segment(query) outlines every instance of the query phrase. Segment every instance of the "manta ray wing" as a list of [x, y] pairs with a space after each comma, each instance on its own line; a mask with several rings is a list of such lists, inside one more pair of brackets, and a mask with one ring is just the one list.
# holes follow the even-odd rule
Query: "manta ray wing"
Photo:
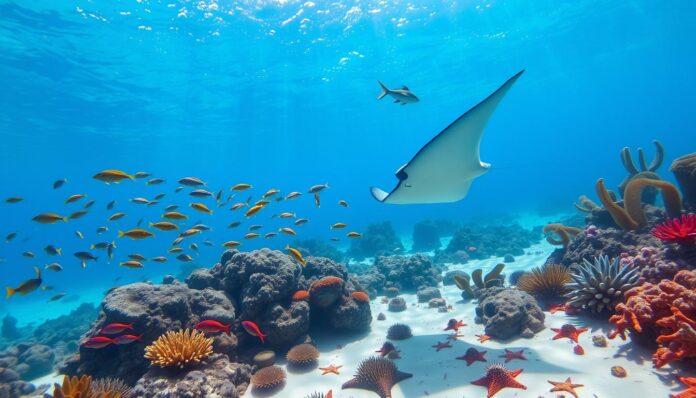
[[479, 153], [480, 141], [488, 121], [502, 99], [525, 70], [519, 72], [508, 80], [499, 88], [485, 99], [462, 115], [422, 147], [411, 160], [396, 172], [396, 176], [399, 180], [396, 187], [389, 193], [375, 187], [370, 188], [373, 196], [379, 202], [397, 204], [438, 203], [457, 202], [465, 197], [473, 180], [487, 171], [491, 165], [481, 162]]

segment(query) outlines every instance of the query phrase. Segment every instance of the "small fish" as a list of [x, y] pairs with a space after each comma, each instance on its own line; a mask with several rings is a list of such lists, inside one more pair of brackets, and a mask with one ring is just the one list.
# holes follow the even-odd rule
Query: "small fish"
[[201, 232], [201, 230], [190, 228], [180, 233], [179, 237], [189, 237], [197, 234]]
[[275, 232], [270, 232], [266, 234], [265, 233], [264, 238], [268, 239], [276, 236], [277, 236], [277, 233]]
[[280, 191], [276, 189], [270, 189], [261, 196], [265, 199], [274, 195], [278, 194]]
[[339, 200], [338, 203], [339, 205], [344, 207], [347, 208], [349, 207], [348, 203], [344, 200]]
[[14, 204], [14, 203], [18, 203], [24, 200], [22, 197], [9, 197], [5, 199], [6, 204], [7, 203]]
[[215, 195], [214, 194], [206, 190], [202, 189], [197, 189], [192, 191], [188, 194], [191, 196], [198, 197], [212, 197]]
[[29, 251], [25, 251], [21, 254], [25, 257], [30, 258], [35, 258], [35, 254], [33, 252]]
[[347, 225], [347, 224], [340, 222], [338, 222], [330, 226], [330, 229], [342, 229], [346, 227]]
[[301, 253], [297, 249], [293, 248], [288, 245], [286, 245], [284, 249], [285, 250], [289, 253], [292, 258], [299, 263], [304, 267], [306, 263]]
[[126, 236], [132, 239], [144, 239], [150, 237], [154, 237], [154, 234], [146, 230], [142, 229], [133, 229], [128, 231], [122, 232], [124, 231], [118, 231], [118, 238], [122, 238], [120, 237]]
[[410, 103], [414, 103], [419, 102], [419, 98], [412, 92], [411, 92], [407, 86], [403, 86], [399, 88], [395, 89], [390, 89], [385, 86], [381, 81], [378, 81], [382, 91], [377, 98], [378, 101], [388, 95], [394, 98], [394, 103], [400, 103], [403, 105]]
[[57, 189], [61, 187], [66, 183], [69, 181], [65, 178], [63, 178], [55, 181], [54, 181], [52, 185], [53, 189]]
[[119, 213], [115, 213], [108, 217], [108, 221], [115, 221], [120, 219], [127, 215], [125, 214], [127, 213], [123, 213], [117, 212]]
[[142, 255], [138, 253], [133, 253], [128, 255], [128, 256], [131, 260], [140, 261], [146, 261], [146, 258]]
[[134, 174], [134, 177], [137, 179], [141, 179], [149, 177], [151, 174], [147, 172], [139, 171]]
[[100, 242], [90, 245], [90, 249], [92, 250], [96, 249], [103, 250], [107, 248], [109, 244], [109, 242]]
[[261, 342], [262, 344], [263, 342], [264, 344], [266, 335], [262, 333], [258, 325], [251, 321], [242, 321], [241, 325], [245, 330], [245, 331], [251, 335], [259, 338]]
[[113, 200], [107, 204], [106, 209], [108, 210], [112, 210], [114, 207], [116, 203], [116, 202], [117, 201]]
[[362, 237], [362, 234], [361, 234], [357, 232], [348, 232], [346, 236], [350, 238], [357, 238]]
[[160, 178], [155, 178], [148, 180], [146, 183], [146, 185], [157, 185], [162, 183], [166, 181], [165, 180]]
[[178, 226], [170, 222], [162, 221], [163, 222], [158, 222], [154, 223], [150, 222], [148, 226], [156, 228], [162, 231], [166, 231], [177, 230]]
[[206, 186], [206, 183], [205, 183], [201, 180], [195, 177], [185, 177], [177, 181], [181, 184], [185, 186]]
[[471, 246], [466, 249], [470, 252], [473, 252], [477, 250], [477, 248], [472, 246]]
[[175, 246], [181, 243], [182, 240], [183, 242], [184, 237], [177, 237], [172, 243], [172, 244], [170, 245]]
[[102, 227], [98, 227], [96, 231], [97, 234], [100, 234], [108, 231], [108, 227], [104, 226], [100, 226]]
[[114, 344], [122, 345], [124, 344], [128, 344], [132, 343], [136, 341], [142, 341], [142, 334], [140, 335], [124, 334], [126, 335], [121, 335], [114, 338], [113, 339]]
[[258, 238], [260, 235], [256, 233], [248, 233], [244, 236], [246, 240], [247, 239], [251, 239]]
[[261, 225], [252, 225], [247, 228], [249, 229], [247, 230], [252, 231], [258, 230], [264, 227]]
[[231, 206], [230, 210], [234, 211], [242, 207], [247, 206], [248, 206], [248, 203], [244, 203], [240, 202], [241, 203], [235, 203], [235, 204]]
[[166, 213], [162, 215], [162, 218], [170, 219], [179, 220], [187, 219], [188, 217], [187, 216], [183, 214], [178, 212], [173, 211], [171, 212], [166, 212]]
[[198, 249], [198, 245], [195, 243], [191, 243], [189, 246], [189, 248], [195, 251], [199, 250]]
[[164, 198], [166, 195], [165, 193], [162, 193], [155, 195], [154, 200], [157, 200], [158, 201]]
[[54, 286], [43, 285], [40, 289], [43, 291], [47, 291], [54, 290]]
[[47, 301], [49, 302], [53, 302], [59, 300], [65, 296], [67, 294], [65, 293], [61, 293], [52, 297]]
[[15, 288], [10, 287], [6, 287], [6, 299], [8, 299], [14, 295], [15, 293], [19, 293], [21, 295], [25, 295], [34, 291], [42, 284], [41, 272], [38, 267], [34, 267], [36, 278], [30, 279], [27, 280]]
[[325, 189], [329, 188], [328, 182], [324, 184], [314, 185], [308, 190], [308, 193], [315, 193], [315, 194]]
[[222, 197], [223, 192], [222, 188], [221, 191], [220, 189], [216, 195], [216, 202], [220, 202]]
[[86, 261], [91, 260], [96, 262], [98, 261], [98, 257], [92, 255], [91, 253], [87, 252], [76, 252], [75, 251], [74, 256], [83, 261]]
[[159, 256], [152, 258], [151, 261], [159, 263], [163, 263], [167, 261], [167, 258], [163, 256]]
[[114, 250], [116, 247], [115, 242], [112, 241], [112, 242], [107, 245], [107, 255], [109, 259], [109, 260], [113, 259], [113, 254]]
[[320, 197], [318, 193], [316, 191], [314, 194], [315, 203], [317, 207], [320, 207], [321, 203], [320, 202]]
[[45, 267], [45, 269], [50, 270], [55, 272], [59, 272], [63, 270], [63, 267], [58, 263], [50, 263], [52, 264], [47, 264]]
[[78, 230], [77, 231], [76, 229], [75, 234], [79, 239], [84, 239], [84, 235]]
[[203, 243], [207, 246], [211, 247], [214, 246], [213, 242], [212, 242], [209, 240], [205, 240]]
[[252, 185], [243, 183], [238, 183], [240, 184], [237, 184], [232, 187], [231, 186], [231, 190], [237, 191], [241, 191], [246, 190], [252, 188]]
[[54, 213], [42, 213], [32, 218], [33, 221], [45, 224], [53, 224], [59, 221], [62, 221], [67, 222], [69, 218], [61, 216]]
[[197, 229], [201, 231], [208, 231], [212, 229], [208, 226], [207, 225], [198, 223], [191, 228], [196, 229]]
[[68, 218], [69, 219], [77, 219], [82, 217], [88, 213], [88, 211], [86, 210], [80, 210], [71, 214]]
[[110, 323], [100, 329], [100, 334], [118, 334], [126, 330], [133, 330], [133, 323], [126, 324], [120, 323]]
[[85, 197], [87, 195], [81, 194], [75, 194], [70, 196], [65, 200], [65, 202], [63, 203], [67, 204], [75, 202]]
[[171, 212], [179, 208], [179, 206], [177, 205], [170, 205], [166, 207], [165, 208], [165, 212]]
[[233, 222], [232, 222], [226, 227], [230, 229], [238, 227], [242, 223], [239, 221], [235, 221]]
[[204, 320], [194, 325], [195, 329], [208, 333], [216, 333], [223, 332], [230, 336], [230, 324], [225, 325], [215, 320]]
[[107, 183], [118, 183], [126, 179], [134, 180], [135, 178], [131, 175], [127, 174], [122, 171], [118, 170], [105, 170], [98, 173], [93, 176], [94, 179]]
[[158, 204], [160, 202], [156, 200], [152, 200], [154, 201], [150, 201], [148, 204], [147, 202], [147, 206], [153, 206]]
[[99, 349], [115, 343], [113, 339], [103, 336], [96, 336], [88, 339], [82, 345], [87, 348]]
[[179, 187], [175, 188], [175, 193], [177, 193], [184, 189], [184, 187], [182, 186], [177, 186]]
[[262, 199], [260, 200], [259, 200], [253, 205], [257, 206], [261, 206], [263, 207], [269, 204], [270, 202], [268, 200]]
[[296, 232], [292, 229], [288, 227], [283, 227], [279, 229], [279, 232], [282, 232], [289, 235], [295, 236], [296, 234]]
[[47, 245], [44, 249], [44, 250], [48, 255], [52, 256], [56, 256], [56, 255], [60, 256], [61, 254], [62, 249], [60, 248], [56, 248], [55, 246], [51, 245]]
[[148, 204], [149, 202], [150, 201], [146, 199], [141, 197], [135, 197], [137, 198], [133, 198], [129, 199], [129, 201], [137, 204]]
[[186, 254], [181, 254], [176, 257], [179, 261], [185, 262], [189, 262], [193, 260], [193, 259], [190, 255]]
[[124, 267], [131, 268], [142, 268], [144, 267], [142, 263], [138, 261], [131, 260], [129, 261], [125, 261], [120, 263], [119, 265]]
[[260, 210], [264, 207], [260, 205], [256, 205], [252, 207], [245, 213], [245, 215], [247, 218], [251, 217], [260, 211]]
[[18, 232], [12, 232], [8, 234], [5, 239], [6, 243], [8, 243], [10, 242], [16, 237], [17, 233]]
[[192, 208], [198, 211], [203, 212], [208, 214], [212, 214], [213, 212], [212, 210], [208, 208], [205, 204], [201, 203], [193, 203], [189, 205]]
[[301, 195], [301, 192], [294, 191], [285, 196], [285, 200], [290, 200], [297, 197]]
[[294, 224], [300, 226], [298, 225], [302, 225], [308, 222], [309, 221], [308, 219], [300, 218], [296, 220], [295, 220]]
[[279, 215], [279, 218], [283, 219], [294, 218], [296, 217], [296, 214], [294, 213], [284, 212]]
[[180, 247], [175, 247], [168, 250], [168, 253], [178, 253], [183, 252], [184, 249]]
[[137, 227], [140, 227], [143, 221], [143, 218], [140, 218], [136, 224]]
[[233, 248], [241, 245], [241, 243], [237, 241], [228, 241], [222, 244], [222, 246], [226, 248]]

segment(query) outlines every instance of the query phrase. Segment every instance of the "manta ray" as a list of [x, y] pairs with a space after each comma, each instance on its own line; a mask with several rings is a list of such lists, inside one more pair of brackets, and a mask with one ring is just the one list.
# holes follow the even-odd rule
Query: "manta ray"
[[370, 187], [372, 196], [381, 203], [402, 204], [446, 203], [462, 200], [467, 194], [474, 179], [484, 174], [490, 169], [490, 164], [480, 161], [480, 141], [488, 121], [500, 102], [524, 71], [522, 70], [509, 79], [500, 87], [481, 102], [463, 114], [421, 148], [410, 161], [397, 170], [395, 174], [399, 181], [394, 189], [389, 193], [375, 187]]

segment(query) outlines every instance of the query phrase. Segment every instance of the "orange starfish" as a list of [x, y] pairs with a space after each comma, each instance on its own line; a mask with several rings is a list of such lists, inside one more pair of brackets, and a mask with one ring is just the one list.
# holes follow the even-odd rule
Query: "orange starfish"
[[486, 334], [483, 334], [479, 335], [474, 335], [476, 336], [478, 341], [482, 343], [483, 343], [491, 339], [491, 336], [490, 336]]
[[461, 320], [451, 319], [450, 319], [444, 331], [453, 330], [458, 333], [459, 328], [467, 325]]
[[551, 339], [554, 340], [564, 338], [568, 338], [574, 342], [578, 344], [578, 338], [580, 334], [585, 332], [589, 330], [588, 328], [577, 328], [571, 324], [565, 324], [560, 328], [551, 328], [551, 330], [557, 334]]
[[687, 388], [687, 390], [681, 392], [677, 395], [671, 395], [672, 398], [696, 398], [696, 377], [678, 377], [679, 381], [683, 383]]
[[339, 365], [337, 366], [332, 364], [327, 367], [320, 368], [318, 369], [322, 371], [322, 375], [327, 375], [325, 374], [332, 373], [338, 375], [339, 375], [339, 371], [338, 370], [344, 365]]
[[546, 310], [552, 314], [554, 314], [557, 312], [561, 311], [565, 311], [565, 303], [562, 303], [558, 304], [553, 304], [548, 306]]
[[487, 387], [488, 391], [487, 398], [493, 397], [496, 393], [505, 388], [516, 388], [525, 390], [528, 388], [514, 379], [521, 373], [522, 373], [523, 369], [509, 370], [501, 364], [491, 364], [486, 370], [486, 375], [479, 379], [471, 382], [471, 384]]
[[575, 388], [583, 387], [585, 385], [579, 384], [572, 384], [570, 376], [563, 382], [559, 382], [547, 380], [547, 382], [554, 386], [549, 392], [566, 392], [572, 395], [576, 398], [578, 398], [577, 391], [576, 393]]
[[524, 355], [524, 349], [521, 349], [521, 350], [517, 352], [506, 349], [505, 350], [504, 354], [498, 357], [505, 358], [505, 363], [507, 363], [512, 360], [514, 359], [527, 360], [527, 359]]

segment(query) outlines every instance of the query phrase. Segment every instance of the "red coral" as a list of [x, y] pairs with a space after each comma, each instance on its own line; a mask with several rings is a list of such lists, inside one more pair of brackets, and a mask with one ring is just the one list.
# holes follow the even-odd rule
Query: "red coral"
[[682, 215], [681, 219], [677, 218], [668, 220], [662, 224], [657, 225], [653, 228], [652, 233], [653, 235], [663, 241], [670, 243], [677, 243], [681, 245], [692, 245], [696, 244], [696, 214], [689, 214], [687, 215]]
[[636, 333], [654, 333], [660, 346], [653, 356], [653, 363], [658, 369], [671, 361], [696, 357], [696, 271], [683, 270], [677, 273], [673, 280], [664, 280], [656, 284], [647, 283], [629, 290], [625, 293], [626, 302], [616, 306], [616, 315], [612, 316], [609, 321], [616, 326], [616, 330], [610, 333], [610, 338], [614, 338], [618, 335], [624, 339], [627, 329]]
[[369, 303], [369, 296], [367, 293], [359, 291], [357, 291], [352, 293], [352, 296], [354, 300], [361, 302]]

